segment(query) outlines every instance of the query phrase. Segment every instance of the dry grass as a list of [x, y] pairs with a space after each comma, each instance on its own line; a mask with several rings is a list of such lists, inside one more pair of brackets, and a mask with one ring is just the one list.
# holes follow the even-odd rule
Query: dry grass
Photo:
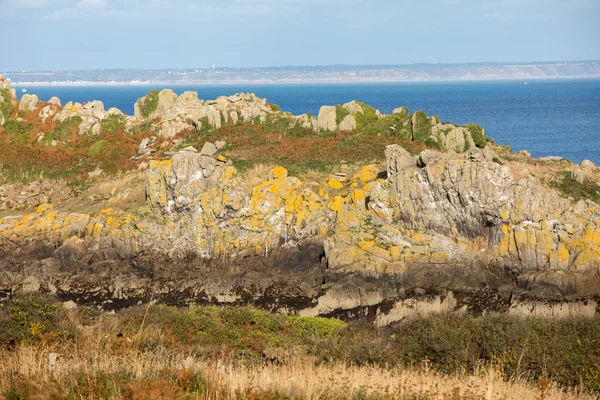
[[72, 398], [89, 399], [102, 398], [157, 399], [161, 398], [242, 399], [298, 398], [309, 399], [363, 399], [367, 398], [400, 399], [511, 399], [519, 400], [589, 399], [593, 397], [563, 390], [542, 379], [537, 386], [523, 381], [506, 382], [495, 370], [480, 371], [472, 375], [454, 376], [441, 375], [423, 368], [419, 370], [388, 369], [373, 367], [356, 367], [339, 364], [318, 366], [309, 358], [299, 359], [283, 365], [249, 366], [239, 362], [232, 362], [225, 365], [194, 359], [183, 354], [164, 351], [145, 352], [135, 351], [120, 355], [98, 349], [100, 338], [89, 336], [85, 344], [70, 354], [64, 354], [55, 367], [49, 367], [48, 358], [51, 348], [22, 345], [14, 350], [0, 352], [0, 392], [17, 394], [31, 399], [54, 398]]

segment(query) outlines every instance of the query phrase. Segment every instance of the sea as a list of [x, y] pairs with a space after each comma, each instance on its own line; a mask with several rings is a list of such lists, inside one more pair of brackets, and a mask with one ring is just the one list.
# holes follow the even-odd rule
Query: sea
[[477, 121], [486, 131], [486, 135], [495, 139], [498, 144], [507, 145], [515, 151], [525, 149], [535, 157], [560, 156], [577, 163], [584, 159], [589, 159], [600, 165], [600, 79], [538, 79], [527, 82], [509, 80], [434, 82], [294, 84], [166, 85], [15, 86], [20, 97], [23, 93], [22, 88], [46, 101], [57, 95], [64, 104], [69, 101], [79, 102], [101, 100], [107, 109], [115, 106], [127, 114], [132, 114], [135, 101], [151, 90], [169, 87], [178, 93], [190, 90], [198, 92], [200, 98], [206, 100], [242, 92], [251, 92], [280, 106], [283, 111], [289, 111], [296, 115], [310, 112], [317, 115], [321, 105], [341, 104], [353, 100], [358, 100], [368, 104], [384, 113], [391, 113], [394, 108], [405, 106], [411, 111], [423, 110], [429, 115], [438, 115], [442, 121], [463, 125]]

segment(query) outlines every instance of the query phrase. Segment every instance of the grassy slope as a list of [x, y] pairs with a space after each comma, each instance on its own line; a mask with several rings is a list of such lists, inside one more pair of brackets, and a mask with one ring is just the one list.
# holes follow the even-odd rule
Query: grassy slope
[[[51, 378], [47, 370], [39, 375], [31, 372], [44, 367], [49, 353], [60, 353], [63, 358], [59, 379], [54, 379], [56, 390], [73, 398], [81, 398], [81, 391], [110, 394], [110, 398], [122, 396], [131, 386], [160, 382], [178, 391], [193, 391], [200, 399], [210, 385], [201, 367], [221, 361], [235, 368], [245, 366], [244, 374], [278, 374], [278, 368], [294, 368], [299, 359], [306, 363], [296, 373], [314, 374], [316, 367], [333, 377], [342, 364], [362, 367], [353, 374], [375, 373], [382, 377], [405, 369], [426, 368], [428, 380], [440, 373], [458, 376], [464, 373], [477, 375], [492, 368], [496, 385], [503, 386], [501, 379], [514, 380], [527, 379], [534, 384], [547, 379], [592, 393], [600, 391], [600, 321], [596, 319], [549, 320], [501, 315], [492, 315], [476, 318], [466, 315], [436, 315], [411, 319], [381, 330], [365, 324], [347, 324], [334, 319], [298, 317], [279, 315], [244, 307], [204, 307], [174, 308], [163, 306], [136, 307], [124, 310], [113, 316], [83, 306], [74, 312], [67, 312], [51, 298], [25, 296], [11, 300], [0, 307], [0, 357], [13, 361], [0, 368], [0, 390], [7, 398], [27, 386], [19, 378], [36, 381]], [[243, 386], [249, 390], [267, 391], [269, 386], [258, 384], [253, 387], [246, 381]], [[200, 369], [187, 371], [183, 364], [186, 358]], [[15, 368], [20, 369], [21, 375], [13, 375]], [[455, 382], [461, 382], [460, 378], [450, 378]]]

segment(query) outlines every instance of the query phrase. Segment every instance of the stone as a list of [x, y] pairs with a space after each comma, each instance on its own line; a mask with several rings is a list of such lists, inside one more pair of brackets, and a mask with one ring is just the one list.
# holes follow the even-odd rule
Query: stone
[[69, 301], [63, 302], [63, 305], [64, 309], [69, 310], [69, 311], [74, 310], [78, 308], [77, 304], [74, 301], [70, 300]]
[[52, 96], [48, 102], [49, 104], [54, 105], [60, 107], [61, 107], [61, 102], [59, 98], [55, 96], [53, 98]]
[[141, 119], [146, 119], [150, 120], [156, 118], [161, 118], [166, 116], [168, 112], [173, 106], [176, 102], [178, 98], [177, 94], [171, 89], [162, 89], [157, 95], [157, 104], [156, 108], [147, 118], [142, 115], [141, 108], [147, 99], [148, 95], [138, 99], [134, 106], [134, 117]]
[[99, 176], [102, 175], [103, 171], [102, 169], [97, 168], [97, 169], [93, 171], [88, 173], [88, 175], [90, 178], [94, 178]]
[[226, 141], [216, 141], [215, 143], [215, 148], [216, 146], [217, 150], [219, 150], [226, 146]]
[[593, 162], [589, 160], [585, 159], [580, 162], [580, 167], [584, 168], [585, 169], [592, 169], [596, 168], [596, 164]]
[[523, 156], [527, 158], [531, 158], [531, 154], [526, 150], [520, 150], [518, 154]]
[[39, 101], [38, 96], [34, 94], [33, 95], [29, 94], [24, 94], [21, 99], [19, 106], [19, 110], [31, 111], [35, 110], [36, 107]]
[[394, 109], [392, 113], [394, 115], [408, 115], [408, 111], [407, 107], [400, 107], [395, 109]]
[[388, 177], [392, 182], [395, 176], [402, 170], [407, 168], [416, 166], [416, 161], [414, 157], [410, 155], [410, 153], [399, 145], [390, 145], [386, 147], [385, 154], [387, 162], [387, 167]]
[[212, 156], [216, 153], [218, 149], [216, 147], [213, 143], [207, 142], [206, 142], [203, 147], [200, 153], [201, 155]]
[[364, 114], [364, 111], [362, 106], [356, 101], [350, 101], [352, 102], [345, 103], [342, 107], [347, 110], [350, 114]]
[[285, 178], [288, 176], [288, 171], [284, 167], [278, 166], [270, 171], [270, 179], [274, 179]]
[[198, 101], [198, 93], [194, 91], [185, 91], [177, 98], [176, 102], [178, 103], [182, 103], [193, 102]]
[[573, 179], [579, 183], [583, 183], [585, 179], [585, 175], [583, 170], [581, 169], [577, 169], [572, 171], [571, 170], [571, 175], [572, 179]]
[[336, 118], [336, 106], [322, 106], [320, 109], [317, 120], [318, 120], [318, 129], [325, 131], [334, 131], [338, 129]]
[[348, 114], [350, 115], [346, 115], [339, 125], [339, 130], [342, 131], [352, 131], [356, 129], [357, 125], [355, 118], [352, 115]]
[[[466, 129], [461, 127], [457, 127], [446, 134], [443, 143], [444, 149], [447, 151], [452, 150], [456, 152], [461, 153], [466, 150], [466, 144], [469, 143], [469, 148], [474, 148], [475, 146], [471, 138], [470, 132]], [[468, 142], [467, 136], [471, 140]]]
[[50, 117], [53, 117], [51, 116], [55, 115], [55, 110], [49, 105], [48, 105], [43, 108], [40, 111], [39, 115], [38, 115], [42, 121], [43, 122]]

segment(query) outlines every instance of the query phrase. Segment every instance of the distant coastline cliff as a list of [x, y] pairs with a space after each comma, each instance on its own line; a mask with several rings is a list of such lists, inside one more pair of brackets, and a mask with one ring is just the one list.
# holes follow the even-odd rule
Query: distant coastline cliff
[[15, 85], [74, 85], [97, 84], [198, 84], [225, 83], [229, 84], [250, 83], [284, 83], [371, 82], [402, 81], [434, 81], [507, 79], [526, 80], [541, 78], [600, 78], [600, 60], [586, 61], [515, 63], [429, 64], [374, 66], [311, 66], [289, 67], [235, 68], [203, 68], [160, 70], [124, 70], [68, 71], [48, 71], [34, 72], [22, 71], [7, 73]]
[[250, 93], [202, 101], [195, 92], [152, 91], [137, 101], [133, 117], [114, 109], [106, 110], [101, 102], [63, 104], [57, 97], [46, 103], [27, 93], [18, 103], [8, 81], [0, 78], [0, 178], [0, 293], [47, 291], [62, 298], [114, 308], [151, 298], [167, 303], [253, 304], [269, 309], [304, 315], [368, 316], [381, 325], [427, 310], [500, 311], [557, 316], [598, 314], [600, 290], [600, 169], [588, 160], [576, 165], [559, 158], [534, 159], [526, 152], [515, 153], [494, 143], [477, 123], [460, 126], [401, 107], [388, 116], [359, 101], [321, 107], [319, 114], [294, 116]]

